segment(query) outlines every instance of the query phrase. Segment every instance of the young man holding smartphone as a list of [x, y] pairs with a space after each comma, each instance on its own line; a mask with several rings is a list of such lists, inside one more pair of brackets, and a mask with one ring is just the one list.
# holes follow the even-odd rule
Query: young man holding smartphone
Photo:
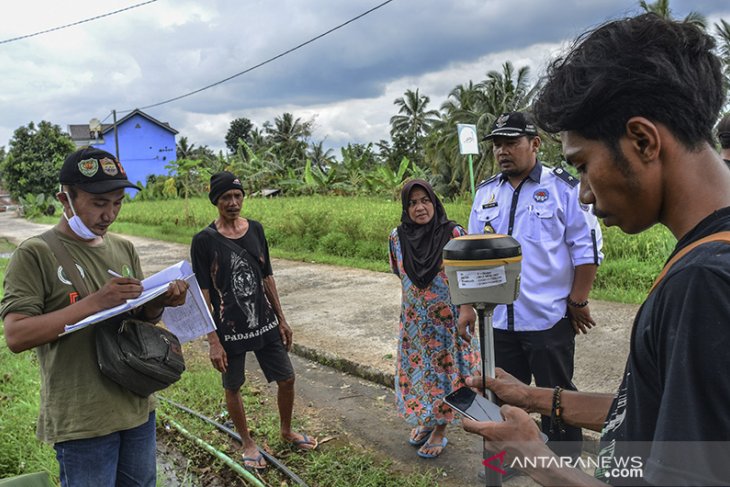
[[[560, 132], [565, 158], [580, 174], [580, 202], [593, 205], [595, 214], [608, 226], [617, 226], [627, 233], [637, 233], [661, 222], [678, 240], [673, 256], [689, 249], [666, 273], [644, 302], [635, 319], [624, 378], [616, 394], [598, 394], [529, 387], [501, 370], [485, 384], [507, 405], [502, 408], [504, 423], [464, 421], [464, 429], [484, 436], [495, 450], [504, 449], [516, 457], [549, 457], [553, 454], [538, 440], [538, 430], [526, 411], [550, 415], [564, 423], [603, 431], [595, 479], [575, 468], [560, 468], [554, 463], [525, 471], [542, 485], [714, 485], [727, 485], [730, 480], [730, 415], [726, 414], [730, 396], [730, 354], [730, 329], [726, 320], [730, 313], [730, 243], [721, 240], [690, 247], [706, 237], [730, 230], [730, 173], [714, 148], [713, 127], [726, 100], [724, 80], [712, 37], [692, 24], [667, 20], [651, 14], [610, 22], [579, 38], [568, 54], [553, 62], [534, 108], [538, 125], [550, 132]], [[640, 478], [622, 478], [613, 466], [637, 457], [642, 465]], [[482, 380], [471, 378], [467, 383], [478, 387]]]

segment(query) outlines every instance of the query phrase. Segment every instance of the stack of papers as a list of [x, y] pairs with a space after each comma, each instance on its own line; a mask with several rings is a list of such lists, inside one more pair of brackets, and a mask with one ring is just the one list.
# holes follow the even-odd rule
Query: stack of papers
[[186, 342], [215, 330], [216, 328], [189, 262], [183, 260], [141, 281], [143, 287], [143, 291], [140, 296], [115, 307], [99, 312], [71, 325], [67, 325], [62, 336], [126, 312], [138, 307], [165, 293], [173, 280], [186, 280], [189, 284], [185, 305], [165, 308], [162, 319], [167, 329], [176, 335], [182, 344]]

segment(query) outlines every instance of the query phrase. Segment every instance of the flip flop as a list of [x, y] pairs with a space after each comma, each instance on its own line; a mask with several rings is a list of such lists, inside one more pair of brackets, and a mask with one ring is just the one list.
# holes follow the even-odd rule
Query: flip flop
[[433, 429], [428, 429], [420, 426], [416, 426], [416, 431], [415, 438], [410, 438], [409, 436], [408, 443], [415, 447], [419, 447], [426, 443], [429, 439], [430, 435], [433, 431]]
[[[293, 446], [301, 450], [306, 451], [314, 450], [318, 447], [318, 442], [315, 437], [315, 439], [310, 439], [307, 434], [301, 433], [303, 439], [299, 440], [284, 440], [288, 442]], [[313, 445], [310, 447], [305, 447], [302, 445]]]
[[[267, 464], [261, 466], [260, 462], [263, 458], [263, 456], [260, 452], [256, 457], [250, 457], [242, 456], [241, 459], [245, 468], [250, 468], [256, 470], [262, 470], [267, 468]], [[248, 464], [245, 462], [253, 462], [252, 464]]]
[[444, 436], [440, 445], [436, 444], [426, 443], [424, 445], [425, 448], [435, 448], [439, 447], [442, 449], [437, 453], [431, 454], [427, 453], [423, 453], [420, 449], [417, 452], [418, 456], [422, 458], [429, 459], [437, 458], [442, 453], [448, 442], [448, 439]]

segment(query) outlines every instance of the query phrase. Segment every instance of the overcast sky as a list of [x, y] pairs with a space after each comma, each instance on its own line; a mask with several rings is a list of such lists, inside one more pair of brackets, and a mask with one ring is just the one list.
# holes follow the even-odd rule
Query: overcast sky
[[[339, 154], [339, 147], [350, 142], [367, 143], [389, 138], [389, 118], [397, 112], [393, 100], [414, 88], [431, 97], [431, 108], [438, 108], [455, 85], [483, 80], [488, 71], [498, 69], [509, 59], [517, 68], [528, 65], [534, 81], [543, 71], [547, 61], [578, 34], [609, 19], [639, 13], [638, 0], [396, 0], [306, 46], [253, 71], [186, 98], [143, 111], [173, 127], [191, 143], [225, 150], [224, 136], [233, 118], [247, 117], [258, 126], [287, 111], [304, 120], [315, 118], [314, 143], [323, 140]], [[110, 124], [113, 108], [122, 117], [127, 110], [149, 106], [223, 80], [311, 39], [380, 4], [383, 0], [161, 0], [94, 21], [0, 45], [0, 145], [7, 146], [14, 130], [31, 122], [49, 121], [66, 129], [69, 124], [84, 124], [94, 117]], [[144, 0], [71, 1], [25, 0], [5, 7], [0, 23], [0, 41], [53, 28], [139, 4]], [[691, 9], [704, 14], [712, 25], [722, 18], [730, 20], [729, 0], [671, 0], [674, 17], [684, 17]]]

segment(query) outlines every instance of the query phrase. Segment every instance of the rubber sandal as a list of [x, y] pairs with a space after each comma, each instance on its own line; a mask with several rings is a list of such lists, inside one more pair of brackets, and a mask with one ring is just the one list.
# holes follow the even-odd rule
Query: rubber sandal
[[444, 436], [440, 445], [436, 444], [426, 443], [424, 445], [425, 448], [435, 448], [440, 447], [441, 449], [439, 452], [434, 454], [424, 453], [419, 449], [417, 453], [419, 457], [427, 459], [431, 459], [436, 458], [442, 454], [444, 449], [448, 443], [448, 439]]
[[426, 443], [429, 439], [430, 435], [433, 431], [433, 429], [429, 429], [423, 428], [420, 426], [416, 426], [416, 432], [415, 439], [409, 437], [408, 442], [411, 446], [419, 447]]
[[[315, 450], [318, 445], [318, 441], [315, 439], [310, 439], [307, 434], [301, 433], [303, 439], [299, 440], [285, 440], [293, 446], [298, 448], [299, 450], [306, 451]], [[313, 445], [310, 447], [305, 447], [302, 445]]]
[[[263, 456], [260, 452], [256, 457], [250, 457], [242, 456], [241, 459], [245, 468], [248, 468], [256, 470], [262, 470], [267, 468], [267, 464], [261, 466], [260, 462], [263, 458]], [[253, 462], [253, 464], [248, 464], [245, 462]]]

